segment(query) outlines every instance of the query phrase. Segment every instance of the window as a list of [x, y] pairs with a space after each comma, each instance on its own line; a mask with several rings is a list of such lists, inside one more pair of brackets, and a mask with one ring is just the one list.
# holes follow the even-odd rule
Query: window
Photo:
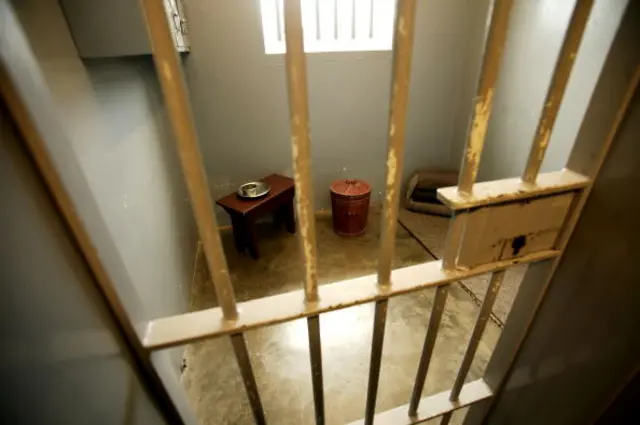
[[[392, 50], [392, 45], [395, 8], [396, 0], [301, 0], [305, 50], [307, 52], [367, 51], [380, 50]], [[261, 0], [261, 10], [265, 48], [265, 54], [282, 54], [286, 51], [284, 25], [283, 0]]]

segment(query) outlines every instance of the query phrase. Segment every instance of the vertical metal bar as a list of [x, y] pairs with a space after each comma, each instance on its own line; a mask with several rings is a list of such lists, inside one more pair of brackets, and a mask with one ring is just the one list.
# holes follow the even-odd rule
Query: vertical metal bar
[[338, 4], [338, 0], [334, 0], [334, 38], [337, 40], [339, 37], [339, 21]]
[[[449, 284], [443, 285], [437, 287], [423, 347], [417, 371], [411, 398], [410, 401], [408, 414], [412, 417], [416, 416], [434, 348], [439, 328], [443, 315], [449, 290]], [[447, 270], [451, 270], [455, 268], [455, 263], [458, 251], [463, 235], [464, 227], [468, 216], [466, 212], [462, 212], [453, 214], [448, 230], [443, 258], [443, 269]]]
[[199, 148], [197, 135], [193, 121], [186, 88], [177, 54], [169, 27], [163, 2], [155, 0], [141, 0], [146, 19], [158, 76], [175, 136], [182, 168], [190, 198], [218, 301], [226, 319], [233, 320], [237, 318], [236, 302], [221, 242], [217, 224]]
[[442, 417], [440, 425], [448, 425], [452, 417], [453, 413], [454, 412], [450, 411], [446, 413], [445, 413]]
[[357, 34], [356, 29], [356, 21], [357, 23], [356, 16], [356, 11], [357, 7], [356, 2], [358, 0], [352, 0], [352, 39], [355, 39]]
[[275, 1], [276, 17], [276, 21], [278, 37], [278, 41], [282, 41], [283, 36], [282, 17], [282, 9], [281, 2], [284, 0], [274, 0]]
[[375, 0], [370, 0], [370, 7], [369, 26], [369, 38], [373, 39], [374, 29], [374, 12]]
[[458, 190], [463, 193], [471, 193], [473, 184], [475, 182], [480, 163], [480, 159], [493, 106], [493, 97], [499, 71], [502, 54], [507, 34], [509, 15], [513, 0], [494, 0], [488, 36], [482, 64], [480, 79], [474, 104], [472, 119], [468, 134], [459, 177]]
[[445, 242], [445, 250], [442, 261], [442, 268], [446, 270], [451, 270], [455, 268], [458, 253], [468, 215], [466, 212], [453, 212]]
[[541, 166], [564, 94], [572, 69], [593, 4], [593, 0], [578, 0], [575, 7], [562, 45], [545, 100], [541, 116], [536, 131], [522, 179], [525, 183], [534, 183]]
[[465, 380], [470, 368], [488, 321], [498, 293], [504, 278], [505, 272], [503, 269], [492, 274], [489, 285], [482, 304], [479, 313], [460, 367], [450, 395], [450, 400], [457, 401]]
[[304, 264], [305, 274], [304, 288], [306, 301], [314, 301], [318, 299], [317, 279], [315, 219], [314, 214], [311, 170], [308, 101], [306, 65], [304, 47], [301, 8], [300, 0], [286, 0], [285, 9], [286, 53], [285, 57], [287, 76], [294, 178], [296, 194], [295, 203]]
[[[294, 177], [296, 190], [296, 206], [305, 271], [305, 281], [304, 286], [306, 303], [318, 300], [315, 222], [311, 181], [308, 101], [301, 7], [300, 0], [285, 0], [285, 26], [287, 47], [285, 56], [287, 73]], [[309, 341], [316, 424], [323, 425], [325, 419], [320, 327], [319, 316], [312, 316], [307, 319]], [[320, 38], [320, 17], [319, 0], [316, 0], [317, 37]]]
[[394, 254], [401, 181], [403, 165], [407, 105], [409, 88], [416, 5], [416, 0], [399, 0], [397, 6], [394, 42], [393, 76], [390, 107], [388, 151], [386, 165], [386, 188], [381, 230], [381, 238], [378, 265], [378, 278], [379, 284], [384, 285], [390, 284], [392, 262]]
[[239, 333], [230, 336], [236, 359], [238, 363], [243, 380], [245, 388], [256, 424], [261, 425], [267, 424], [264, 413], [250, 359], [243, 333]]
[[309, 344], [311, 365], [312, 381], [315, 411], [316, 425], [324, 425], [325, 421], [323, 382], [322, 355], [321, 348], [320, 316], [310, 316], [307, 320], [309, 339]]
[[417, 415], [417, 411], [428, 371], [440, 324], [443, 314], [448, 294], [448, 285], [441, 285], [436, 288], [436, 291], [427, 331], [425, 338], [411, 397], [409, 409], [409, 416], [413, 417]]
[[[382, 225], [378, 264], [378, 284], [384, 286], [390, 285], [392, 259], [393, 259], [399, 202], [399, 193], [404, 151], [404, 142], [408, 93], [409, 88], [416, 5], [416, 0], [399, 0], [397, 6], [394, 41], [393, 77], [390, 109], [388, 155], [386, 165], [387, 170], [385, 203], [382, 221]], [[365, 411], [365, 425], [373, 424], [378, 387], [388, 303], [387, 299], [376, 302], [366, 406]]]
[[320, 7], [320, 0], [315, 0], [316, 24], [316, 39], [319, 40], [321, 39], [321, 28]]
[[[505, 270], [500, 270], [492, 274], [488, 289], [477, 317], [476, 322], [455, 381], [450, 393], [450, 401], [457, 401], [474, 358], [491, 313], [494, 304], [498, 293], [504, 278]], [[444, 414], [439, 425], [448, 425], [454, 413], [451, 411]]]
[[388, 299], [376, 301], [375, 308], [372, 344], [371, 351], [368, 386], [367, 391], [367, 396], [365, 410], [365, 425], [372, 425], [374, 419], [380, 372], [383, 346], [388, 305]]

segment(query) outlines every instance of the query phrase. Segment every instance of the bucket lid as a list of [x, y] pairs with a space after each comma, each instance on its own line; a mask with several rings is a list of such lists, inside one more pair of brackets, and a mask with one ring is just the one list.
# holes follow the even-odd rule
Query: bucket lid
[[365, 195], [371, 192], [371, 186], [366, 182], [362, 180], [356, 179], [341, 179], [343, 180], [338, 180], [332, 183], [330, 187], [330, 191], [338, 195], [351, 197], [355, 197]]

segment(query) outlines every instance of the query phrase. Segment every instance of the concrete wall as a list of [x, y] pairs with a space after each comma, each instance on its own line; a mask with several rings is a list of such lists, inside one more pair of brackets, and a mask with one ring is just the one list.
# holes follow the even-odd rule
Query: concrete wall
[[160, 425], [166, 422], [141, 383], [120, 339], [118, 330], [98, 293], [83, 259], [78, 253], [46, 190], [23, 148], [16, 131], [4, 108], [0, 107], [0, 276], [0, 337], [1, 341], [0, 364], [2, 411], [3, 422], [33, 424]]
[[[208, 176], [214, 195], [219, 196], [233, 190], [242, 182], [274, 172], [289, 174], [291, 159], [284, 63], [283, 55], [264, 55], [259, 0], [185, 0], [192, 51], [185, 59], [185, 68]], [[317, 209], [328, 207], [328, 186], [334, 179], [350, 177], [364, 178], [374, 186], [374, 200], [379, 200], [384, 181], [391, 68], [391, 52], [348, 52], [344, 53], [315, 53], [307, 55], [310, 102], [313, 172]], [[420, 0], [418, 6], [404, 169], [405, 175], [419, 167], [459, 165], [451, 156], [451, 146], [465, 133], [459, 130], [461, 116], [464, 129], [474, 84], [468, 82], [468, 60], [477, 60], [468, 54], [482, 37], [487, 1], [464, 0]]]
[[[520, 176], [523, 171], [552, 73], [575, 0], [516, 0], [512, 10], [508, 36], [495, 97], [495, 102], [479, 174], [479, 180], [490, 180], [502, 178]], [[576, 136], [622, 12], [627, 2], [623, 0], [597, 0], [594, 5], [555, 126], [542, 168], [542, 172], [558, 170], [564, 166]], [[462, 147], [456, 147], [458, 156], [462, 154]]]
[[[16, 10], [45, 81], [46, 88], [53, 96], [58, 122], [65, 136], [69, 157], [64, 160], [78, 162], [83, 177], [88, 183], [90, 195], [107, 227], [108, 235], [93, 235], [111, 239], [119, 257], [127, 268], [122, 279], [112, 270], [116, 286], [132, 283], [134, 292], [141, 301], [142, 311], [128, 311], [138, 322], [186, 311], [196, 245], [196, 232], [163, 107], [162, 100], [151, 58], [147, 57], [82, 62], [78, 57], [61, 9], [55, 0], [14, 1]], [[70, 168], [63, 163], [61, 173], [71, 173]], [[179, 363], [179, 354], [174, 359], [175, 368]]]

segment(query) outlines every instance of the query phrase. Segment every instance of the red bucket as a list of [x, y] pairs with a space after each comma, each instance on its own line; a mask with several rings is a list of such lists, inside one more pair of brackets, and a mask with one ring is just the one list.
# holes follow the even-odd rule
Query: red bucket
[[330, 187], [331, 195], [333, 226], [335, 232], [340, 235], [345, 236], [358, 236], [365, 232], [367, 223], [371, 191], [371, 186], [363, 180], [351, 179], [334, 181]]

